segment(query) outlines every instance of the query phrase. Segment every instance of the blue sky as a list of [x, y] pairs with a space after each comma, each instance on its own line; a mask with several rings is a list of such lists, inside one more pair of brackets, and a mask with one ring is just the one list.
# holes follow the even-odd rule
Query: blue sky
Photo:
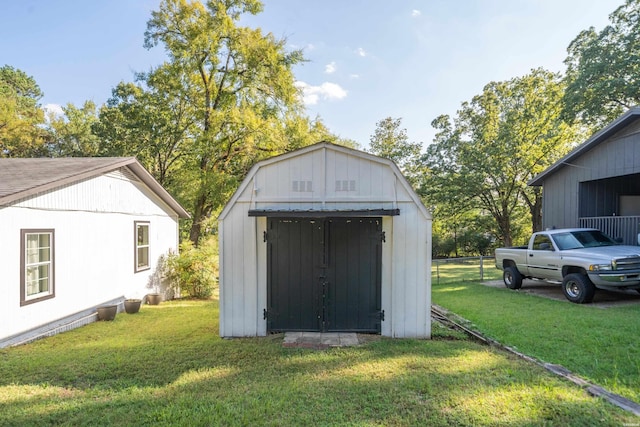
[[[378, 121], [386, 117], [401, 118], [411, 142], [431, 143], [434, 133], [429, 123], [440, 114], [454, 115], [462, 102], [470, 100], [489, 82], [506, 80], [526, 74], [533, 68], [542, 67], [554, 71], [563, 71], [567, 47], [580, 31], [592, 26], [599, 30], [608, 24], [608, 15], [622, 4], [621, 0], [266, 0], [263, 14], [243, 18], [242, 23], [287, 39], [289, 49], [302, 48], [308, 61], [294, 69], [299, 87], [303, 88], [308, 114], [312, 117], [319, 116], [331, 131], [366, 147]], [[42, 105], [80, 104], [91, 99], [99, 105], [105, 102], [119, 81], [132, 81], [134, 72], [148, 70], [164, 61], [163, 48], [143, 49], [143, 36], [151, 11], [157, 8], [158, 0], [0, 0], [0, 65], [11, 65], [34, 77], [44, 93]]]

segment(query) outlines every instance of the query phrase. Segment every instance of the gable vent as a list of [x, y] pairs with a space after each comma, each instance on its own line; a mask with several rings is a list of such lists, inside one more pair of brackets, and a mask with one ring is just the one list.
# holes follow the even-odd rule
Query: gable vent
[[293, 181], [292, 182], [292, 191], [295, 192], [313, 192], [312, 181], [299, 181], [295, 180]]
[[356, 191], [356, 181], [354, 180], [336, 180], [335, 183], [335, 190], [336, 192], [349, 191]]

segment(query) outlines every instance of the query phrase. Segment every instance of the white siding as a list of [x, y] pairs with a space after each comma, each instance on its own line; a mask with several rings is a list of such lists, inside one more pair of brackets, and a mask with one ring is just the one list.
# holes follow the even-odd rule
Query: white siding
[[[142, 297], [153, 290], [146, 286], [154, 269], [134, 273], [134, 221], [148, 221], [150, 236], [150, 261], [153, 267], [160, 256], [177, 249], [177, 215], [171, 211], [142, 184], [131, 182], [122, 175], [98, 177], [21, 201], [10, 207], [0, 208], [0, 287], [3, 296], [0, 300], [0, 340], [117, 298], [126, 297]], [[20, 307], [20, 229], [55, 229], [55, 298]]]
[[249, 209], [272, 210], [339, 210], [400, 209], [400, 216], [383, 217], [383, 230], [387, 233], [382, 255], [382, 308], [385, 312], [385, 320], [380, 327], [382, 335], [394, 337], [412, 337], [429, 338], [431, 333], [430, 315], [431, 293], [431, 218], [399, 173], [398, 169], [389, 162], [354, 150], [347, 150], [325, 143], [260, 164], [252, 170], [219, 218], [220, 242], [220, 336], [254, 336], [267, 334], [267, 325], [262, 313], [267, 304], [267, 249], [262, 237], [267, 224], [264, 217], [248, 217]]

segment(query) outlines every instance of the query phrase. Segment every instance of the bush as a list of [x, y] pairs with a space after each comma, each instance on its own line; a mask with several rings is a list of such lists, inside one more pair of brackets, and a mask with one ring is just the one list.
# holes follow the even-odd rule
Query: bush
[[202, 299], [206, 299], [211, 297], [217, 284], [218, 270], [218, 255], [217, 240], [216, 236], [211, 236], [202, 240], [199, 246], [195, 247], [190, 241], [186, 241], [180, 244], [180, 253], [169, 255], [167, 263], [167, 277], [172, 282], [172, 287], [180, 289], [182, 293], [194, 298]]

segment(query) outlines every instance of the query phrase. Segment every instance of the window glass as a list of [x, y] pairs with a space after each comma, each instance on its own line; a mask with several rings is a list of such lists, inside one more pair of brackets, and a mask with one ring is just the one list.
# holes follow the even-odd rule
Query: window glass
[[135, 222], [135, 258], [136, 256], [135, 265], [135, 270], [138, 271], [144, 270], [150, 268], [149, 257], [149, 223], [143, 222]]
[[533, 249], [536, 250], [553, 250], [553, 246], [552, 246], [550, 238], [546, 235], [540, 234], [534, 238]]
[[21, 305], [27, 304], [45, 298], [53, 297], [53, 230], [21, 230], [23, 254], [21, 258]]

